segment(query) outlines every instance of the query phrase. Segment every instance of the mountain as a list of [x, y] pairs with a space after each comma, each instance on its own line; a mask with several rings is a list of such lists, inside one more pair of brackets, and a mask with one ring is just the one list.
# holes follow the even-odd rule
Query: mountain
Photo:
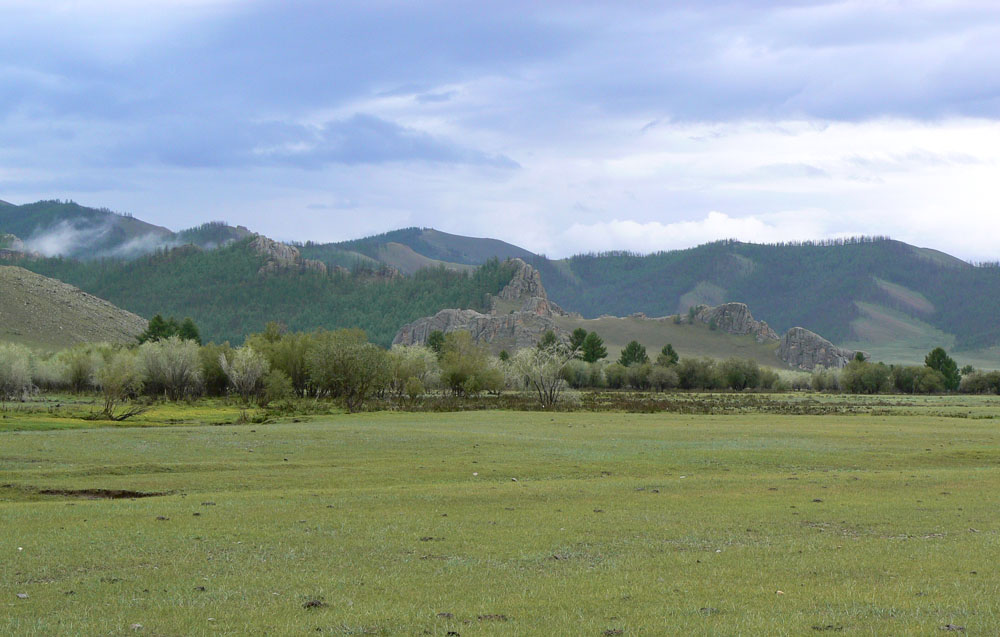
[[550, 296], [568, 310], [593, 320], [605, 315], [624, 316], [639, 312], [652, 316], [684, 315], [691, 306], [744, 302], [780, 332], [799, 326], [818, 332], [843, 347], [868, 351], [877, 359], [917, 364], [935, 345], [962, 352], [961, 360], [977, 366], [1000, 366], [1000, 268], [995, 264], [973, 265], [934, 249], [916, 247], [886, 238], [862, 238], [839, 241], [767, 245], [722, 241], [687, 249], [643, 255], [621, 252], [580, 255], [555, 261], [496, 240], [462, 237], [427, 229], [410, 228], [350, 242], [312, 248], [348, 251], [384, 263], [401, 264], [399, 246], [450, 267], [473, 264], [490, 257], [519, 257], [541, 272]]
[[[780, 334], [799, 326], [823, 335], [841, 347], [869, 351], [875, 359], [900, 362], [921, 362], [926, 352], [937, 345], [960, 353], [958, 360], [985, 368], [1000, 365], [1000, 266], [970, 264], [941, 252], [884, 238], [867, 238], [828, 242], [764, 245], [725, 240], [688, 249], [641, 255], [624, 252], [585, 254], [555, 261], [497, 239], [465, 237], [427, 228], [407, 228], [352, 241], [294, 244], [302, 259], [323, 264], [331, 273], [344, 270], [373, 273], [388, 268], [410, 278], [433, 270], [433, 277], [444, 277], [438, 269], [467, 277], [490, 259], [520, 258], [538, 270], [554, 302], [588, 320], [641, 313], [654, 317], [685, 313], [692, 306], [742, 302]], [[132, 257], [154, 249], [192, 244], [207, 249], [247, 239], [251, 231], [217, 222], [177, 233], [126, 216], [69, 203], [49, 201], [21, 206], [0, 205], [0, 234], [10, 233], [23, 239], [26, 249], [52, 254], [54, 247], [66, 246], [65, 255], [85, 259], [97, 256]], [[194, 290], [212, 283], [212, 276], [188, 283], [196, 288], [186, 296], [169, 293], [163, 299], [133, 300], [110, 281], [128, 278], [125, 272], [148, 272], [155, 257], [129, 264], [91, 266], [68, 261], [26, 266], [52, 274], [142, 312], [170, 311], [182, 315], [204, 313]], [[394, 310], [376, 322], [345, 306], [343, 315], [304, 319], [314, 310], [283, 308], [274, 318], [287, 318], [297, 325], [342, 325], [355, 318], [376, 329], [380, 342], [388, 342], [404, 323], [446, 308], [483, 309], [481, 298], [440, 289], [424, 300], [402, 296], [400, 305], [420, 303], [420, 311]], [[239, 340], [238, 326], [258, 324], [259, 319], [225, 320], [209, 318], [213, 334]], [[175, 261], [211, 262], [216, 256], [172, 251]], [[260, 283], [240, 279], [244, 274], [235, 272], [217, 277], [250, 288]], [[93, 272], [103, 268], [116, 274], [100, 281]], [[0, 248], [0, 258], [17, 258], [9, 249]], [[250, 311], [265, 315], [270, 306], [265, 303]]]
[[250, 231], [242, 227], [232, 227], [220, 222], [211, 222], [198, 227], [176, 233], [166, 228], [150, 224], [125, 214], [82, 206], [73, 202], [50, 200], [16, 206], [5, 202], [0, 207], [0, 234], [12, 234], [22, 239], [27, 249], [48, 256], [61, 256], [82, 259], [113, 257], [131, 258], [151, 252], [157, 248], [191, 244], [201, 247], [214, 247], [250, 236]]
[[489, 294], [496, 294], [513, 276], [511, 268], [494, 259], [468, 273], [439, 268], [425, 269], [406, 277], [396, 269], [378, 263], [373, 267], [359, 266], [352, 270], [328, 267], [322, 262], [305, 258], [297, 248], [256, 236], [209, 250], [190, 246], [166, 249], [131, 260], [113, 259], [81, 261], [63, 258], [23, 259], [19, 264], [40, 274], [68, 282], [131, 311], [147, 316], [159, 314], [194, 318], [204, 339], [241, 343], [247, 334], [262, 330], [268, 321], [280, 321], [293, 330], [352, 327], [364, 328], [374, 342], [388, 346], [400, 325], [447, 307], [482, 308]]
[[146, 319], [121, 309], [108, 302], [84, 292], [74, 287], [15, 266], [0, 266], [0, 341], [11, 341], [41, 349], [54, 350], [85, 342], [130, 343], [148, 326]]

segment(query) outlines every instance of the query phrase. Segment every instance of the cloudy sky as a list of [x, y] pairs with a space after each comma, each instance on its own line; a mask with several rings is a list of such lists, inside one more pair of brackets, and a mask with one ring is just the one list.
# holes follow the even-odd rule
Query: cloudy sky
[[219, 218], [282, 239], [333, 241], [416, 225], [463, 234], [497, 237], [552, 256], [607, 249], [647, 251], [687, 247], [723, 237], [765, 242], [878, 233], [978, 261], [1000, 259], [1000, 4], [990, 0], [683, 2], [385, 2], [173, 0], [0, 0], [0, 198], [16, 204], [53, 197], [126, 212], [176, 230]]

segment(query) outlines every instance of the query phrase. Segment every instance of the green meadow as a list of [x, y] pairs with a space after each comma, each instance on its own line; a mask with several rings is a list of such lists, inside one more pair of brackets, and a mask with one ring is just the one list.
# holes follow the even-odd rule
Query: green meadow
[[[852, 414], [804, 415], [760, 412], [714, 415], [507, 411], [334, 414], [242, 424], [240, 410], [217, 402], [159, 409], [124, 424], [100, 423], [61, 413], [82, 406], [7, 408], [0, 420], [0, 635], [792, 635], [815, 634], [911, 635], [1000, 633], [1000, 435], [997, 399], [966, 397], [863, 400]], [[821, 397], [821, 401], [858, 401], [852, 397]]]

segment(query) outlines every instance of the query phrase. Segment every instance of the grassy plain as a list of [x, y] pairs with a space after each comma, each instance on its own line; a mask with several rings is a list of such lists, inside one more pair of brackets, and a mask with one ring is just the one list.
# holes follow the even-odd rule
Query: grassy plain
[[[722, 415], [508, 412], [333, 414], [298, 422], [228, 425], [239, 413], [223, 405], [163, 408], [128, 426], [61, 418], [58, 410], [6, 411], [0, 429], [0, 634], [23, 635], [301, 635], [661, 635], [942, 634], [942, 627], [964, 627], [966, 634], [1000, 634], [1000, 518], [1000, 402], [995, 398], [812, 398], [816, 403], [850, 402], [850, 413], [806, 415], [748, 412]], [[163, 495], [130, 499], [91, 499], [71, 490], [129, 490]]]

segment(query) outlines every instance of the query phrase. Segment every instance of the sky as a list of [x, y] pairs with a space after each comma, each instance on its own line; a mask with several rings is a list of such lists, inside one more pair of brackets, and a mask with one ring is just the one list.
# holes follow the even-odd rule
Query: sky
[[726, 238], [763, 242], [883, 235], [976, 261], [1000, 259], [1000, 2], [927, 0], [679, 2], [467, 2], [156, 0], [0, 0], [0, 199], [19, 204], [44, 199], [66, 199], [123, 212], [175, 230], [221, 219], [282, 240], [339, 241], [413, 225], [505, 240], [552, 257], [602, 250], [666, 251]]

